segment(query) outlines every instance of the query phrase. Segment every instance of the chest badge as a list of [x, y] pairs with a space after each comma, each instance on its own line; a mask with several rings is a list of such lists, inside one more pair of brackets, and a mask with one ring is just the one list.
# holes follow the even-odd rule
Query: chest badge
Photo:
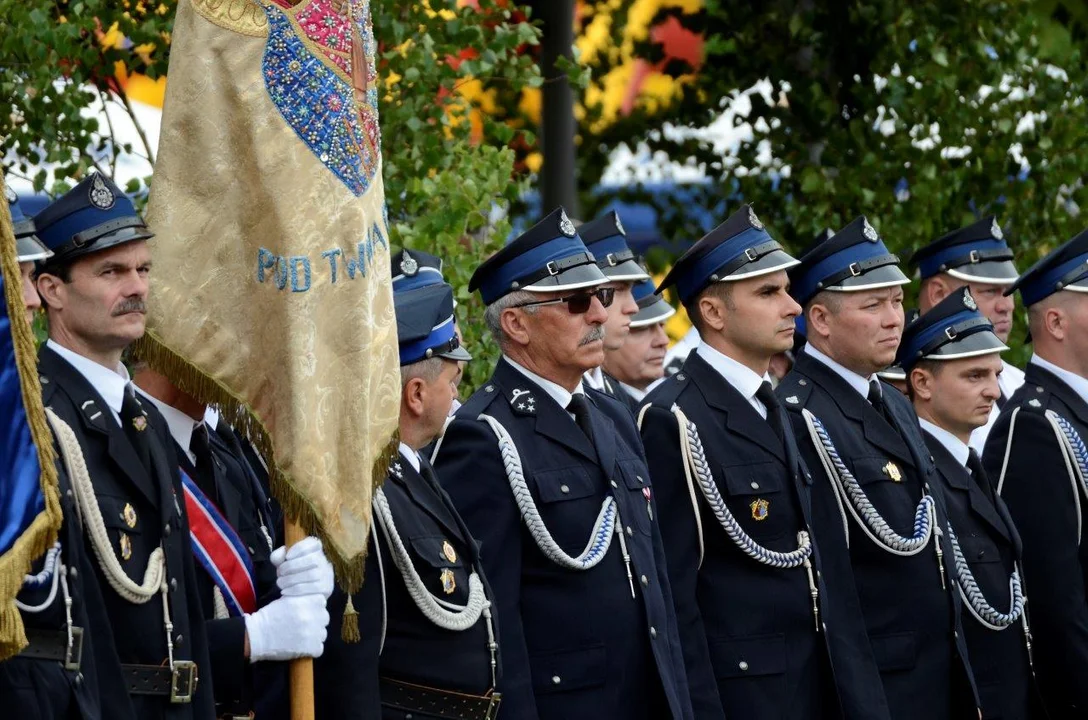
[[442, 553], [446, 560], [452, 563], [457, 561], [457, 555], [452, 545], [448, 541], [444, 540], [442, 546]]
[[901, 482], [902, 478], [901, 472], [895, 463], [889, 461], [883, 468], [883, 473], [894, 482]]
[[147, 418], [143, 415], [139, 415], [134, 418], [132, 422], [133, 426], [138, 432], [142, 432], [146, 430], [147, 426]]
[[456, 589], [456, 579], [454, 573], [448, 568], [441, 571], [440, 578], [442, 584], [443, 592], [448, 595], [454, 593]]
[[130, 503], [126, 503], [123, 509], [122, 518], [128, 527], [131, 529], [136, 527], [137, 519], [137, 514], [133, 507]]
[[761, 498], [757, 498], [750, 503], [751, 513], [752, 519], [758, 521], [765, 521], [769, 516], [769, 501]]
[[126, 561], [130, 559], [132, 555], [132, 546], [130, 537], [125, 533], [121, 533], [119, 539], [119, 545], [122, 559]]

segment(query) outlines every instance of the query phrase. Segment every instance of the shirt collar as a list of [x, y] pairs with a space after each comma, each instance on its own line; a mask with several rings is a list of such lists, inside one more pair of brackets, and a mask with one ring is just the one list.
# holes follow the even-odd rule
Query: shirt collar
[[91, 385], [100, 395], [116, 416], [120, 414], [126, 388], [130, 380], [129, 373], [122, 363], [118, 363], [117, 369], [112, 370], [92, 360], [74, 352], [49, 339], [46, 345], [75, 368]]
[[1079, 395], [1084, 402], [1088, 403], [1088, 379], [1062, 368], [1051, 362], [1033, 353], [1030, 361], [1031, 363], [1051, 372], [1062, 380]]
[[211, 405], [207, 405], [205, 411], [203, 422], [207, 425], [210, 431], [216, 431], [218, 426], [220, 415], [219, 411]]
[[622, 382], [619, 382], [620, 386], [637, 402], [641, 402], [648, 393], [650, 388], [643, 390]]
[[870, 382], [877, 377], [874, 373], [867, 378], [843, 366], [816, 348], [810, 343], [806, 343], [802, 351], [824, 364], [841, 377], [864, 398], [868, 398]]
[[567, 390], [559, 384], [544, 378], [530, 371], [508, 357], [504, 356], [505, 360], [514, 368], [528, 379], [536, 384], [552, 398], [561, 408], [566, 409], [569, 404], [573, 394], [584, 394], [584, 390], [580, 382], [573, 393]]
[[700, 342], [694, 351], [701, 357], [731, 385], [747, 399], [751, 400], [756, 394], [763, 382], [771, 382], [768, 374], [760, 376], [749, 368], [717, 350], [704, 342]]
[[142, 400], [146, 400], [155, 406], [164, 417], [171, 436], [189, 458], [191, 462], [195, 462], [195, 456], [189, 451], [193, 432], [198, 423], [186, 414], [175, 408], [146, 393], [138, 387], [134, 385], [135, 390]]
[[1003, 369], [998, 379], [1000, 389], [1006, 398], [1010, 398], [1024, 383], [1025, 379], [1024, 372], [1017, 367], [1012, 365], [1006, 361], [1002, 361]]
[[919, 422], [922, 429], [927, 432], [942, 444], [959, 464], [966, 467], [970, 451], [970, 447], [954, 435], [945, 429], [923, 418], [919, 418]]
[[589, 371], [588, 371], [583, 374], [584, 381], [591, 387], [600, 391], [604, 391], [605, 387], [605, 383], [603, 375], [602, 368], [599, 366]]
[[414, 469], [417, 473], [421, 473], [420, 459], [418, 454], [411, 448], [402, 442], [399, 445], [399, 453]]

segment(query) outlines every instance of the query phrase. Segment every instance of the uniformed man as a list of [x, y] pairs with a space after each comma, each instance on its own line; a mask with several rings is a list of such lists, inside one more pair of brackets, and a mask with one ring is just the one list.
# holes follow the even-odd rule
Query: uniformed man
[[1001, 393], [998, 382], [1002, 369], [1000, 353], [1007, 349], [965, 286], [961, 287], [906, 327], [896, 360], [908, 375], [909, 392], [944, 491], [953, 535], [947, 539], [956, 569], [956, 582], [966, 613], [963, 623], [984, 717], [1020, 720], [1044, 717], [1030, 667], [1026, 599], [1020, 568], [1020, 538], [1002, 499], [997, 496], [982, 467], [978, 453], [968, 445], [972, 432], [986, 422], [991, 408]]
[[611, 717], [638, 720], [692, 717], [649, 474], [633, 417], [621, 402], [582, 385], [583, 373], [603, 363], [603, 328], [614, 293], [563, 210], [559, 208], [481, 264], [471, 279], [470, 290], [481, 292], [487, 323], [503, 354], [490, 380], [459, 409], [437, 452], [436, 470], [474, 537], [481, 542], [481, 560], [495, 594], [503, 652], [503, 716], [523, 720], [584, 720]]
[[[810, 248], [791, 272], [791, 295], [804, 307], [808, 342], [777, 392], [791, 418], [805, 464], [813, 475], [813, 527], [826, 583], [838, 585], [840, 573], [853, 578], [892, 718], [968, 718], [978, 716], [977, 703], [959, 623], [959, 595], [953, 592], [951, 557], [935, 529], [946, 522], [939, 487], [932, 487], [935, 470], [908, 398], [878, 380], [875, 373], [893, 363], [903, 327], [902, 286], [909, 281], [866, 218], [860, 216], [832, 237]], [[849, 565], [838, 561], [849, 556]]]
[[1011, 397], [987, 441], [983, 457], [986, 474], [1007, 506], [1023, 540], [1023, 563], [1030, 599], [1035, 672], [1051, 718], [1088, 718], [1088, 685], [1082, 681], [1088, 672], [1088, 547], [1082, 539], [1087, 503], [1085, 479], [1088, 475], [1084, 442], [1088, 435], [1088, 230], [1052, 251], [1024, 274], [1006, 292], [1019, 291], [1027, 311], [1034, 352], [1026, 368], [1025, 384]]
[[[626, 241], [626, 234], [618, 214], [613, 210], [600, 217], [580, 226], [577, 232], [608, 281], [604, 286], [614, 291], [613, 303], [607, 308], [608, 318], [603, 326], [605, 357], [621, 349], [629, 337], [632, 319], [639, 309], [632, 292], [635, 282], [649, 279], [649, 275], [636, 261]], [[633, 413], [635, 405], [621, 389], [618, 380], [607, 373], [601, 365], [586, 372], [584, 380], [589, 387], [607, 394], [626, 403]]]
[[[892, 386], [898, 390], [904, 395], [908, 395], [907, 378], [906, 370], [897, 363], [877, 372], [877, 375], [880, 380]], [[904, 327], [908, 326], [919, 317], [920, 313], [917, 309], [909, 309], [904, 311]]]
[[[994, 326], [994, 332], [1003, 343], [1007, 343], [1012, 328], [1015, 300], [1004, 292], [1018, 277], [1013, 252], [1008, 246], [996, 217], [991, 215], [977, 222], [949, 233], [915, 252], [911, 258], [911, 264], [916, 267], [920, 276], [919, 307], [921, 313], [926, 313], [960, 287], [968, 287], [981, 312]], [[989, 433], [1007, 399], [1024, 383], [1024, 371], [1002, 360], [1003, 369], [999, 377], [1000, 396], [992, 409], [988, 422], [972, 434], [971, 446], [981, 454]]]
[[675, 309], [659, 295], [655, 294], [655, 286], [650, 278], [637, 283], [632, 290], [639, 311], [631, 318], [629, 335], [621, 348], [610, 352], [606, 351], [603, 369], [604, 376], [613, 378], [636, 406], [645, 397], [646, 393], [660, 382], [664, 376], [663, 363], [669, 340], [664, 327], [665, 321], [675, 313]]
[[[13, 718], [72, 719], [91, 720], [136, 718], [125, 686], [93, 568], [81, 538], [70, 482], [62, 464], [58, 466], [58, 487], [64, 520], [55, 546], [33, 565], [16, 600], [29, 644], [19, 655], [0, 664], [0, 707]], [[8, 201], [14, 227], [17, 260], [21, 271], [23, 304], [7, 309], [8, 322], [31, 322], [41, 302], [32, 279], [35, 262], [53, 255], [36, 237], [33, 222], [23, 214], [17, 196], [8, 189]]]
[[44, 402], [71, 427], [85, 460], [87, 474], [71, 476], [82, 519], [86, 546], [96, 556], [95, 570], [121, 666], [137, 718], [214, 718], [208, 654], [179, 476], [165, 422], [153, 405], [138, 403], [120, 356], [125, 348], [143, 334], [152, 259], [146, 240], [152, 236], [128, 198], [107, 178], [94, 172], [35, 217], [38, 235], [54, 254], [40, 266], [36, 282], [49, 320], [49, 339], [38, 354]]
[[[271, 689], [255, 685], [251, 663], [320, 656], [330, 618], [325, 604], [333, 589], [333, 571], [317, 538], [307, 538], [289, 549], [275, 551], [264, 492], [226, 423], [219, 421], [215, 430], [205, 423], [206, 406], [176, 387], [168, 378], [144, 366], [135, 371], [134, 381], [140, 400], [157, 408], [167, 423], [180, 469], [193, 549], [198, 566], [196, 575], [208, 639], [217, 712], [222, 717], [249, 717], [256, 707], [257, 695]], [[279, 686], [280, 702], [287, 703]]]
[[798, 305], [789, 295], [786, 269], [798, 264], [769, 234], [750, 206], [746, 205], [696, 243], [675, 263], [658, 290], [674, 286], [702, 340], [678, 372], [650, 394], [640, 411], [639, 421], [657, 496], [667, 560], [696, 716], [700, 718], [841, 718], [873, 718], [887, 716], [875, 663], [837, 645], [820, 625], [830, 606], [837, 615], [829, 621], [834, 633], [853, 634], [852, 644], [865, 645], [865, 628], [859, 612], [847, 620], [837, 598], [820, 592], [817, 560], [809, 527], [809, 487], [793, 440], [767, 371], [773, 354], [792, 348]]

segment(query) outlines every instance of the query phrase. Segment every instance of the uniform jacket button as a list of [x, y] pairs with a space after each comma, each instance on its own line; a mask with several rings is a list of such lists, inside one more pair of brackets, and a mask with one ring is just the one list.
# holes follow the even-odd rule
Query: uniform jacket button
[[626, 532], [628, 536], [633, 536], [633, 531], [631, 527], [627, 525], [626, 530]]
[[78, 572], [77, 568], [73, 567], [70, 567], [69, 570], [68, 575], [69, 573], [70, 578], [74, 579], [78, 578]]
[[759, 487], [760, 487], [758, 482], [754, 481], [750, 483], [751, 488], [754, 489], [759, 489]]
[[642, 584], [645, 586], [648, 586], [648, 579], [646, 575], [641, 575], [640, 579]]
[[650, 634], [651, 638], [655, 638], [657, 637], [657, 633], [656, 628], [651, 626], [650, 629]]
[[172, 531], [172, 527], [170, 523], [167, 523], [164, 527], [163, 531], [163, 535], [166, 537], [170, 536]]
[[739, 662], [738, 667], [741, 671], [746, 671], [749, 669], [749, 665], [747, 662], [743, 660]]
[[618, 488], [618, 484], [613, 480], [609, 482], [613, 488]]
[[179, 634], [178, 633], [175, 640], [175, 644], [177, 647], [181, 647], [183, 645], [184, 641], [183, 635]]
[[557, 685], [561, 683], [561, 679], [559, 675], [555, 675], [551, 678], [553, 683], [553, 684]]
[[565, 494], [569, 493], [570, 489], [568, 485], [564, 484], [563, 483], [560, 487], [561, 492]]
[[177, 588], [177, 583], [176, 578], [171, 578], [169, 585], [172, 592], [176, 592]]

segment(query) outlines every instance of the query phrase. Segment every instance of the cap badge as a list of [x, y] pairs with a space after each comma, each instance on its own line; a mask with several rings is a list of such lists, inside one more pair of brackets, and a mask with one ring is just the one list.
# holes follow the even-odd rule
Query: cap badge
[[878, 234], [867, 219], [863, 219], [863, 223], [862, 232], [865, 238], [872, 242], [877, 242], [879, 238]]
[[573, 224], [566, 214], [562, 209], [559, 222], [559, 229], [566, 237], [574, 237], [576, 234], [576, 230]]
[[448, 540], [444, 540], [442, 546], [442, 551], [443, 555], [448, 561], [452, 563], [457, 561], [457, 556], [453, 547]]
[[765, 228], [763, 224], [750, 206], [748, 209], [748, 221], [751, 226], [758, 230]]
[[964, 292], [963, 300], [964, 306], [973, 311], [978, 309], [977, 304], [973, 297], [969, 291]]
[[992, 237], [999, 240], [1003, 239], [1003, 233], [995, 217], [995, 219], [992, 221], [991, 232]]
[[757, 498], [750, 503], [751, 513], [753, 520], [759, 521], [763, 521], [767, 519], [769, 515], [769, 501], [761, 498]]
[[454, 593], [456, 589], [456, 581], [454, 573], [449, 568], [442, 570], [440, 576], [440, 580], [442, 584], [443, 592], [448, 595]]
[[89, 192], [89, 199], [92, 205], [102, 210], [108, 210], [112, 208], [116, 201], [115, 195], [105, 183], [100, 175], [96, 174]]
[[619, 234], [626, 236], [625, 230], [622, 224], [618, 213], [614, 213], [615, 223], [616, 228]]
[[418, 261], [411, 257], [407, 250], [403, 250], [402, 259], [399, 266], [402, 273], [409, 277], [415, 276], [419, 269]]
[[883, 473], [894, 482], [900, 482], [902, 478], [899, 468], [890, 460], [883, 468]]

